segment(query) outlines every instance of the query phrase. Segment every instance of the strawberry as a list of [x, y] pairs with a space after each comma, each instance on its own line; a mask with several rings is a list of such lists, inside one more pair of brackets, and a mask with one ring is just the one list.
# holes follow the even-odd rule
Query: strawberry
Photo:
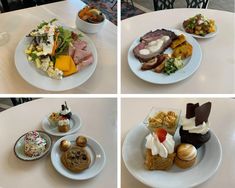
[[165, 141], [167, 133], [167, 131], [165, 129], [161, 128], [157, 128], [155, 132], [155, 134], [156, 134], [158, 138], [161, 143]]

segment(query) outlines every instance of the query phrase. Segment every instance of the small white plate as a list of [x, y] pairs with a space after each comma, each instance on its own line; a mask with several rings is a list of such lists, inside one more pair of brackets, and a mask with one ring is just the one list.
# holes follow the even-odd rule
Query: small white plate
[[[137, 179], [143, 183], [151, 187], [177, 188], [188, 187], [192, 187], [200, 184], [204, 182], [210, 178], [217, 170], [221, 162], [222, 158], [222, 150], [221, 145], [218, 139], [215, 134], [211, 130], [211, 136], [210, 140], [206, 143], [202, 147], [198, 149], [197, 161], [196, 161], [195, 165], [190, 168], [186, 169], [181, 169], [174, 165], [170, 170], [166, 171], [159, 171], [161, 170], [151, 171], [144, 169], [144, 158], [145, 142], [145, 138], [149, 133], [142, 123], [129, 131], [124, 141], [122, 149], [122, 156], [126, 167], [131, 174]], [[179, 134], [178, 129], [174, 137], [176, 144], [180, 143], [180, 138]]]
[[44, 140], [45, 138], [47, 145], [46, 144], [46, 149], [41, 155], [34, 157], [30, 157], [26, 155], [25, 156], [24, 149], [24, 141], [25, 135], [28, 133], [26, 133], [19, 138], [16, 142], [14, 146], [14, 152], [17, 158], [21, 159], [19, 160], [28, 161], [32, 161], [40, 159], [49, 153], [50, 150], [52, 145], [52, 141], [49, 135], [46, 133], [42, 131], [37, 131]]
[[76, 142], [76, 139], [79, 135], [71, 135], [60, 138], [56, 143], [55, 143], [52, 149], [51, 154], [51, 160], [54, 167], [60, 174], [70, 179], [77, 180], [82, 180], [89, 179], [96, 176], [97, 175], [101, 172], [104, 167], [106, 160], [105, 152], [104, 151], [101, 145], [95, 140], [85, 135], [81, 135], [79, 136], [85, 136], [87, 139], [87, 144], [86, 149], [89, 154], [91, 158], [91, 163], [89, 168], [79, 173], [76, 173], [72, 172], [66, 168], [64, 166], [61, 162], [61, 157], [62, 153], [60, 150], [60, 142], [65, 139], [66, 140], [70, 141], [72, 145], [76, 145], [75, 140]]
[[17, 70], [24, 80], [32, 85], [41, 89], [47, 90], [50, 91], [62, 91], [71, 89], [79, 86], [88, 80], [94, 72], [96, 68], [98, 60], [96, 47], [92, 41], [88, 36], [81, 32], [72, 28], [67, 27], [63, 26], [65, 28], [75, 32], [75, 33], [82, 34], [82, 40], [86, 41], [88, 43], [88, 47], [87, 47], [92, 53], [94, 58], [94, 62], [90, 65], [77, 73], [67, 77], [65, 77], [61, 80], [59, 80], [53, 79], [49, 77], [43, 72], [37, 69], [33, 63], [28, 62], [27, 57], [24, 51], [27, 47], [30, 44], [31, 40], [29, 37], [23, 37], [18, 44], [15, 51], [15, 65]]
[[216, 28], [215, 32], [210, 33], [204, 36], [197, 35], [195, 34], [187, 33], [184, 28], [182, 24], [181, 26], [181, 30], [185, 32], [195, 38], [204, 39], [212, 38], [212, 37], [216, 36], [218, 32], [218, 28], [216, 24], [215, 26], [215, 30]]
[[42, 121], [42, 127], [44, 131], [51, 135], [56, 136], [63, 136], [75, 133], [80, 129], [82, 125], [81, 122], [80, 118], [76, 114], [72, 114], [72, 116], [70, 120], [70, 130], [67, 132], [59, 132], [57, 127], [55, 127], [51, 126], [48, 120], [48, 118], [50, 115], [50, 114], [46, 116], [45, 116]]
[[[145, 71], [141, 70], [142, 63], [135, 57], [133, 53], [133, 49], [139, 44], [139, 41], [140, 37], [139, 37], [134, 41], [129, 49], [128, 56], [128, 63], [130, 68], [135, 75], [141, 79], [148, 82], [156, 84], [170, 84], [178, 82], [183, 80], [189, 77], [190, 76], [197, 70], [200, 65], [202, 57], [202, 52], [199, 43], [192, 37], [184, 32], [178, 30], [172, 29], [168, 29], [172, 31], [177, 35], [184, 34], [186, 38], [187, 42], [189, 42], [193, 47], [193, 51], [192, 56], [184, 60], [184, 66], [182, 69], [178, 70], [174, 73], [168, 75], [161, 73], [155, 73], [155, 72], [151, 70], [147, 70]], [[164, 53], [171, 54], [173, 51], [169, 48], [167, 49], [166, 49]]]

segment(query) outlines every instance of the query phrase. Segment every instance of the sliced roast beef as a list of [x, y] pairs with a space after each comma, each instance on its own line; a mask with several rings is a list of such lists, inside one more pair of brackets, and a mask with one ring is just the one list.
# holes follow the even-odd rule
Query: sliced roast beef
[[[133, 52], [136, 58], [137, 58], [142, 62], [146, 62], [152, 59], [158, 55], [163, 53], [171, 44], [173, 40], [177, 38], [177, 37], [174, 32], [163, 29], [159, 30], [152, 31], [146, 34], [142, 37], [140, 38], [140, 42], [133, 50]], [[156, 41], [160, 41], [158, 40], [159, 38], [162, 42], [160, 45], [159, 42], [157, 47], [156, 45], [157, 50], [151, 50], [155, 47], [151, 45]], [[143, 51], [144, 49], [146, 53], [142, 53]]]
[[151, 31], [147, 33], [143, 36], [140, 38], [140, 42], [144, 42], [143, 41], [148, 43], [149, 42], [154, 41], [152, 40], [157, 40], [159, 37], [164, 36], [168, 36], [173, 40], [177, 38], [177, 34], [176, 36], [175, 33], [171, 31], [164, 29], [158, 29], [154, 31]]

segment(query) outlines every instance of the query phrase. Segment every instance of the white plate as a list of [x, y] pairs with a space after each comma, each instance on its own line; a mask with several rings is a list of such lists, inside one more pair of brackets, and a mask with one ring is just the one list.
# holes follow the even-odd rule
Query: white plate
[[206, 39], [211, 38], [217, 35], [218, 31], [218, 28], [216, 24], [215, 27], [216, 31], [208, 34], [204, 36], [202, 36], [194, 34], [187, 33], [184, 28], [182, 24], [181, 26], [181, 30], [185, 32], [195, 38]]
[[52, 149], [51, 154], [51, 160], [54, 167], [60, 174], [70, 179], [77, 180], [83, 180], [92, 178], [99, 174], [104, 167], [106, 160], [105, 152], [104, 151], [101, 145], [95, 140], [85, 135], [81, 135], [86, 137], [87, 139], [87, 144], [86, 149], [89, 154], [91, 158], [91, 163], [89, 168], [79, 173], [76, 173], [72, 172], [66, 168], [64, 166], [61, 162], [60, 158], [62, 154], [59, 147], [60, 146], [60, 142], [65, 139], [71, 141], [72, 145], [76, 145], [75, 142], [76, 138], [80, 135], [71, 135], [60, 138], [56, 143], [55, 143]]
[[[188, 187], [192, 187], [200, 184], [204, 182], [212, 176], [217, 170], [221, 162], [222, 158], [222, 150], [221, 145], [218, 139], [215, 134], [211, 130], [211, 137], [209, 141], [205, 145], [198, 149], [198, 153], [197, 160], [194, 166], [190, 168], [186, 169], [181, 169], [174, 165], [170, 170], [166, 171], [158, 171], [160, 170], [153, 171], [149, 171], [144, 168], [144, 152], [145, 138], [150, 132], [142, 125], [137, 126], [130, 130], [125, 139], [123, 144], [122, 151], [123, 160], [129, 172], [137, 179], [143, 183], [151, 187], [177, 188]], [[180, 137], [177, 129], [175, 137], [176, 144], [180, 142]]]
[[97, 62], [97, 51], [95, 46], [91, 39], [88, 36], [81, 32], [77, 30], [71, 28], [65, 27], [65, 28], [75, 32], [77, 33], [81, 33], [83, 37], [82, 36], [82, 40], [86, 41], [88, 44], [88, 48], [92, 53], [94, 58], [94, 62], [92, 64], [85, 68], [80, 71], [79, 72], [67, 77], [65, 77], [61, 80], [52, 79], [43, 72], [37, 69], [35, 65], [32, 63], [28, 62], [26, 54], [24, 52], [27, 47], [30, 43], [31, 41], [30, 37], [23, 37], [18, 44], [15, 51], [15, 65], [17, 70], [24, 80], [32, 85], [41, 89], [47, 90], [50, 91], [62, 91], [74, 88], [79, 86], [89, 79], [94, 72], [96, 68]]
[[[175, 73], [168, 75], [161, 73], [156, 73], [151, 70], [143, 71], [141, 69], [142, 63], [136, 58], [135, 57], [133, 53], [133, 49], [139, 44], [139, 41], [140, 37], [139, 37], [134, 41], [129, 49], [128, 56], [128, 63], [131, 69], [136, 76], [148, 82], [156, 84], [170, 84], [178, 82], [183, 80], [187, 78], [193, 74], [198, 68], [200, 65], [202, 57], [202, 52], [199, 44], [194, 38], [187, 34], [181, 31], [173, 29], [169, 29], [174, 32], [175, 32], [176, 35], [184, 34], [186, 37], [187, 42], [189, 42], [193, 47], [193, 51], [192, 56], [184, 60], [184, 62], [185, 66], [181, 69], [176, 71]], [[172, 53], [172, 51], [169, 47], [164, 53]]]
[[59, 132], [57, 127], [55, 127], [51, 126], [48, 120], [48, 118], [50, 115], [50, 114], [46, 116], [45, 116], [42, 121], [42, 127], [44, 131], [51, 135], [56, 136], [63, 136], [75, 133], [76, 132], [80, 129], [82, 125], [81, 126], [81, 121], [79, 117], [79, 116], [75, 115], [77, 114], [72, 114], [72, 116], [70, 120], [70, 129], [69, 131], [64, 133], [65, 132]]
[[26, 133], [19, 138], [16, 142], [14, 148], [14, 152], [17, 158], [21, 159], [19, 160], [28, 161], [32, 161], [40, 159], [48, 154], [50, 150], [52, 145], [52, 141], [49, 135], [48, 136], [45, 132], [41, 131], [37, 131], [42, 138], [46, 140], [47, 146], [46, 144], [46, 149], [41, 155], [34, 157], [30, 157], [26, 155], [25, 156], [24, 149], [24, 143], [25, 135], [28, 133]]

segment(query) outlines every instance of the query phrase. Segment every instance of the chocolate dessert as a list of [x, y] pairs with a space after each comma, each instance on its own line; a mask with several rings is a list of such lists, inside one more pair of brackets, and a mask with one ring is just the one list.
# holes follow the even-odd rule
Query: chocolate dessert
[[186, 111], [186, 116], [180, 129], [181, 142], [184, 143], [188, 143], [193, 145], [197, 148], [199, 148], [209, 140], [211, 135], [210, 134], [208, 118], [211, 110], [211, 102], [208, 102], [200, 106], [199, 103], [193, 104], [191, 103], [187, 104]]

